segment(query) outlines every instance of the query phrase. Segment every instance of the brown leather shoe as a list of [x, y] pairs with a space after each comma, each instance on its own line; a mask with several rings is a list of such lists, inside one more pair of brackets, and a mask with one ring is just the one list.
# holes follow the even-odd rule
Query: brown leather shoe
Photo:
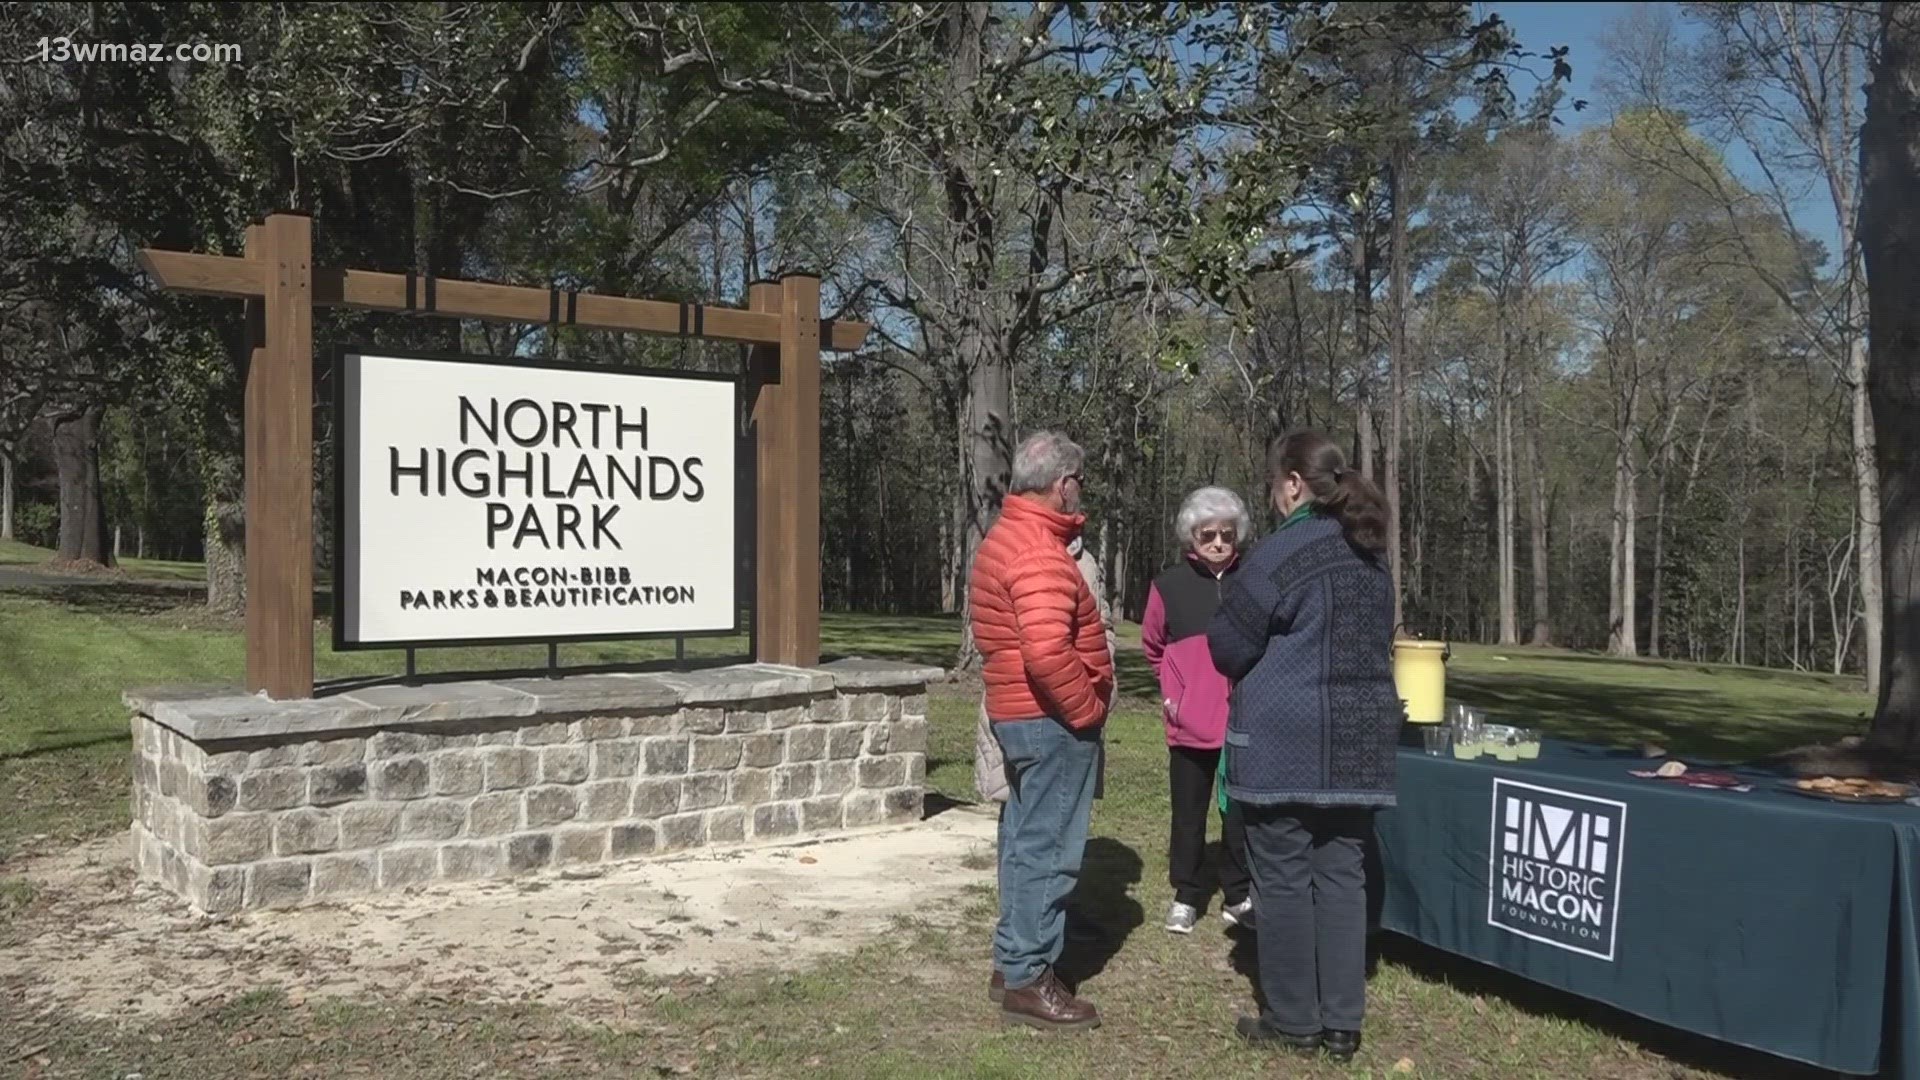
[[1098, 1027], [1100, 1023], [1098, 1012], [1091, 1003], [1073, 996], [1049, 970], [1032, 984], [1023, 988], [1006, 990], [1002, 1005], [1002, 1023], [1025, 1025], [1043, 1030], [1066, 1030]]
[[996, 1004], [1002, 1003], [1006, 993], [1004, 975], [996, 969], [990, 978], [989, 993], [990, 1001]]

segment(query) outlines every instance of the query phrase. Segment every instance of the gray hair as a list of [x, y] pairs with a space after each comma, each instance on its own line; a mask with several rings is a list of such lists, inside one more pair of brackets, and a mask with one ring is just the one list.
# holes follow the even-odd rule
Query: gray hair
[[1062, 478], [1078, 473], [1084, 464], [1085, 456], [1083, 449], [1060, 432], [1043, 431], [1029, 436], [1017, 449], [1013, 458], [1010, 491], [1015, 494], [1031, 494], [1045, 491]]
[[1237, 494], [1227, 488], [1210, 486], [1196, 489], [1186, 497], [1175, 520], [1176, 533], [1182, 544], [1191, 544], [1196, 529], [1207, 522], [1226, 521], [1234, 526], [1237, 546], [1242, 546], [1250, 539], [1251, 519], [1243, 502]]

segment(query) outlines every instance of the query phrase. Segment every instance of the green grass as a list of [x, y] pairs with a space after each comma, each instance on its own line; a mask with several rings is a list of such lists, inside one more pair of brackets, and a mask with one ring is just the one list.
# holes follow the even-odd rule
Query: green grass
[[[130, 558], [119, 559], [119, 567], [126, 576], [136, 579], [155, 581], [205, 583], [205, 564], [194, 562]], [[53, 551], [12, 540], [0, 540], [0, 566], [23, 567], [35, 567], [53, 558]]]
[[[993, 906], [991, 888], [970, 889], [950, 899], [964, 917], [955, 931], [916, 918], [866, 949], [803, 972], [652, 982], [636, 991], [623, 1021], [589, 1023], [541, 1008], [476, 1006], [448, 1000], [297, 1003], [236, 971], [236, 996], [221, 1006], [147, 1023], [98, 1023], [58, 1012], [28, 1015], [9, 990], [32, 974], [0, 972], [0, 1075], [24, 1066], [34, 1076], [357, 1076], [588, 1076], [1057, 1077], [1254, 1075], [1412, 1077], [1659, 1077], [1813, 1075], [1683, 1038], [1581, 1002], [1407, 947], [1393, 949], [1370, 983], [1368, 1047], [1352, 1068], [1277, 1060], [1231, 1039], [1232, 1016], [1249, 1002], [1249, 956], [1211, 921], [1190, 939], [1157, 930], [1167, 902], [1165, 752], [1144, 660], [1128, 645], [1122, 652], [1122, 687], [1133, 695], [1110, 724], [1108, 797], [1098, 804], [1076, 911], [1073, 963], [1109, 1022], [1089, 1037], [1049, 1038], [999, 1030], [984, 994]], [[0, 593], [0, 854], [39, 834], [38, 846], [123, 828], [128, 818], [123, 687], [159, 683], [232, 683], [241, 676], [242, 646], [237, 631], [136, 588]], [[1651, 738], [1678, 752], [1749, 756], [1861, 729], [1867, 702], [1856, 681], [1673, 663], [1628, 663], [1574, 653], [1456, 648], [1449, 688], [1504, 718], [1526, 719], [1565, 736], [1622, 743]], [[822, 631], [827, 651], [947, 664], [958, 641], [954, 619], [828, 616]], [[955, 690], [934, 695], [929, 786], [948, 797], [971, 802], [972, 694]], [[58, 898], [6, 874], [0, 861], [0, 944], [56, 908]], [[423, 652], [433, 671], [541, 664], [544, 649]], [[397, 672], [397, 654], [334, 654], [322, 644], [316, 662], [324, 678]], [[576, 646], [562, 650], [567, 664], [625, 663], [662, 655], [670, 644]], [[701, 647], [716, 656], [740, 643], [708, 643]]]

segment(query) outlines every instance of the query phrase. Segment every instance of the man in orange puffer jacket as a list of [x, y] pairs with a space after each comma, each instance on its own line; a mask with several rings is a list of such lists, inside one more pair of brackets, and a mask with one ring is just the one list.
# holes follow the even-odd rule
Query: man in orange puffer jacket
[[1065, 901], [1078, 879], [1088, 833], [1100, 747], [1115, 672], [1095, 598], [1067, 548], [1086, 520], [1079, 512], [1084, 451], [1061, 434], [1044, 431], [1027, 439], [1015, 454], [1009, 496], [975, 556], [968, 588], [972, 634], [982, 657], [987, 711], [1012, 784], [998, 830], [1000, 917], [994, 938], [994, 994], [1002, 999], [1003, 1019], [1045, 1029], [1098, 1026], [1098, 1010], [1065, 987], [1053, 972], [1065, 943]]

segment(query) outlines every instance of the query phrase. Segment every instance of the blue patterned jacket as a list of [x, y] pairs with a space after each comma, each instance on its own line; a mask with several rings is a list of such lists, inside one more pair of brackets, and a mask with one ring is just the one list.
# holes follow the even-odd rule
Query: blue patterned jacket
[[1395, 686], [1391, 663], [1393, 604], [1387, 566], [1347, 543], [1337, 519], [1310, 512], [1258, 544], [1226, 586], [1219, 609], [1208, 626], [1209, 649], [1218, 670], [1234, 683], [1226, 738], [1228, 794], [1243, 803], [1333, 806], [1391, 806], [1395, 804], [1396, 752], [1404, 711]]

